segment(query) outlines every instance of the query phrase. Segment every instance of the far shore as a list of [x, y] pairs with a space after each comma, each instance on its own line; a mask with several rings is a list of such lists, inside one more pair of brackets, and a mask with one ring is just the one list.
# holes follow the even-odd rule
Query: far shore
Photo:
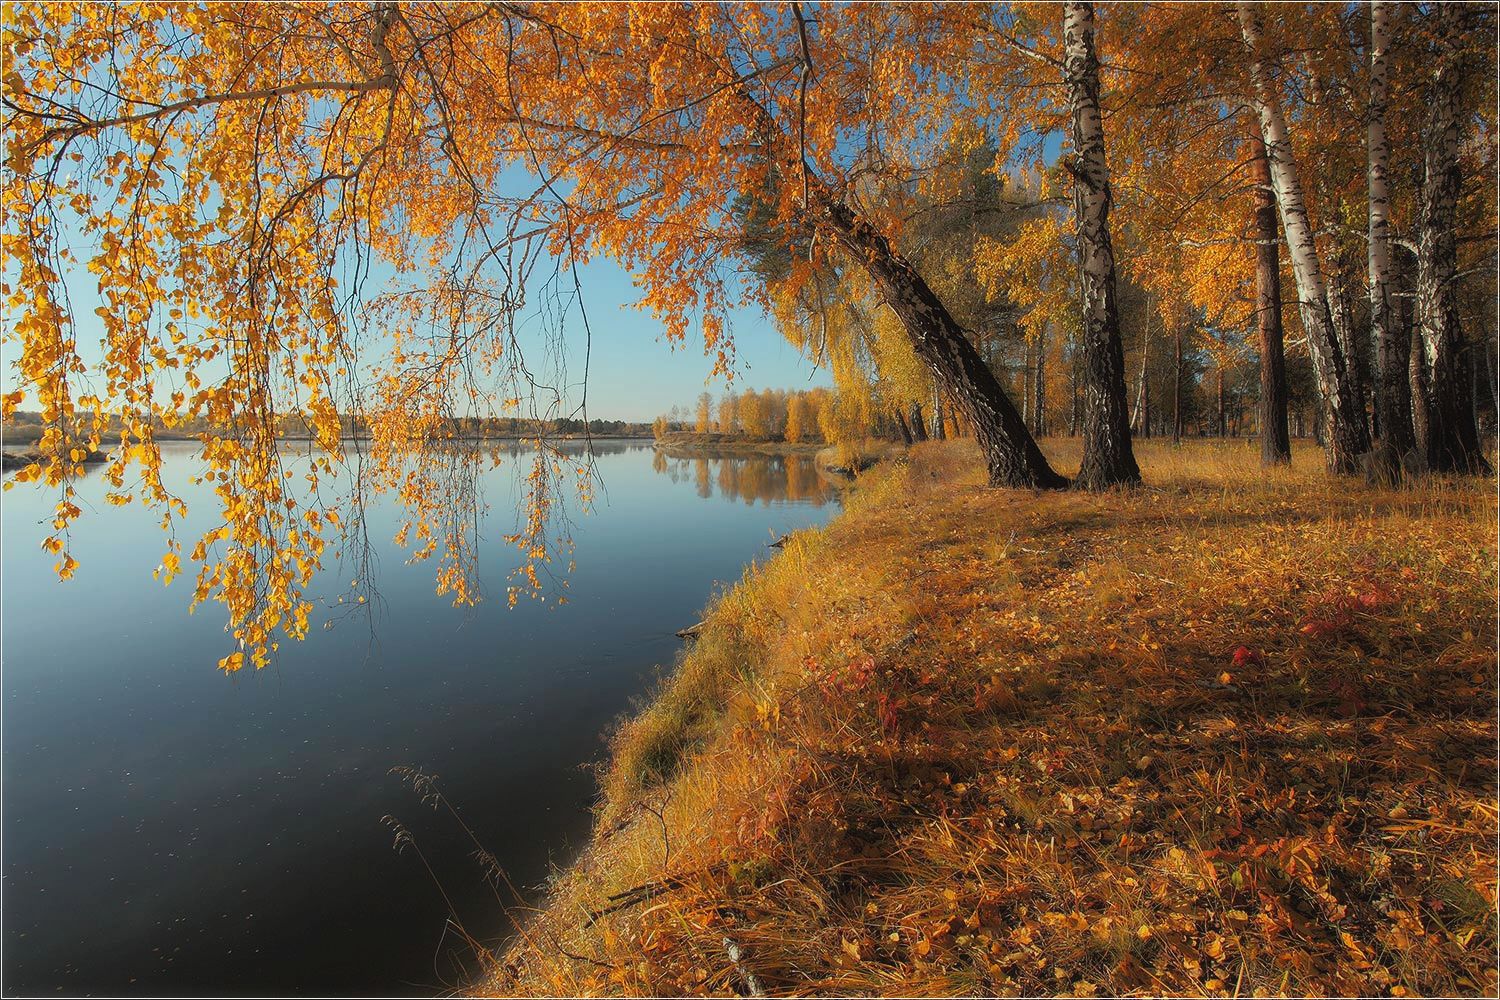
[[687, 432], [670, 432], [655, 440], [656, 448], [666, 454], [678, 457], [691, 457], [696, 456], [713, 457], [730, 454], [797, 455], [813, 456], [826, 446], [822, 441], [806, 441], [790, 442], [783, 440], [759, 439], [730, 434]]

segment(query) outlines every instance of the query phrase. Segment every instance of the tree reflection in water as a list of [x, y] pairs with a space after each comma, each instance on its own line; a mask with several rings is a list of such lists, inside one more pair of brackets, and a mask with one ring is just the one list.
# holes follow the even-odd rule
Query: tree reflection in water
[[692, 480], [700, 498], [708, 499], [715, 495], [715, 484], [719, 496], [730, 499], [739, 499], [748, 504], [768, 505], [774, 501], [803, 502], [820, 507], [832, 499], [835, 488], [818, 474], [813, 457], [804, 455], [766, 455], [760, 454], [681, 458], [669, 456], [658, 450], [653, 460], [653, 468], [657, 473], [667, 475], [674, 483]]

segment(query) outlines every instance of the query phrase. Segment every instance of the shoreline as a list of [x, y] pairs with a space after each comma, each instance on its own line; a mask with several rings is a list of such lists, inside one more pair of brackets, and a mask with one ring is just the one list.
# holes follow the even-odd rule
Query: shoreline
[[724, 435], [712, 433], [702, 434], [694, 432], [671, 432], [665, 436], [654, 439], [655, 448], [670, 457], [716, 457], [734, 455], [788, 455], [813, 456], [827, 446], [821, 442], [794, 442], [748, 439], [734, 435]]
[[[594, 835], [474, 992], [527, 995], [742, 993], [965, 993], [1224, 992], [1239, 979], [1245, 992], [1481, 991], [1494, 986], [1493, 745], [1483, 749], [1494, 722], [1494, 478], [1434, 482], [1399, 491], [1357, 487], [1324, 476], [1314, 449], [1297, 449], [1294, 470], [1264, 476], [1239, 447], [1141, 445], [1148, 487], [1103, 495], [988, 490], [971, 441], [922, 445], [860, 478], [834, 522], [802, 533], [704, 609], [705, 626], [650, 703], [612, 738]], [[1375, 903], [1439, 892], [1455, 936], [1399, 939], [1433, 954], [1353, 963], [1344, 952], [1392, 956], [1402, 916]], [[1286, 924], [1288, 883], [1334, 895]], [[1378, 855], [1390, 859], [1355, 883], [1336, 875], [1339, 866]], [[1422, 774], [1398, 766], [1414, 752], [1453, 763]], [[1430, 822], [1444, 831], [1430, 844], [1409, 839]]]

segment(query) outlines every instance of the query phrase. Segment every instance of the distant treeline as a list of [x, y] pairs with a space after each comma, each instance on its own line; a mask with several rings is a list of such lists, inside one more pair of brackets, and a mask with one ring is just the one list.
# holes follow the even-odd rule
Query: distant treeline
[[[646, 437], [652, 434], [652, 425], [643, 422], [597, 419], [586, 421], [568, 417], [545, 420], [515, 417], [511, 418], [456, 418], [446, 422], [454, 439], [511, 439], [544, 436]], [[39, 441], [45, 429], [41, 414], [35, 411], [18, 411], [3, 422], [3, 437], [5, 444], [31, 444]], [[203, 418], [188, 418], [169, 427], [158, 417], [152, 420], [154, 437], [159, 440], [197, 439], [216, 430], [216, 425]], [[307, 438], [312, 436], [305, 422], [298, 415], [284, 415], [278, 419], [280, 433], [287, 438]], [[366, 436], [368, 430], [366, 418], [344, 415], [340, 417], [344, 436]], [[119, 434], [119, 423], [112, 418], [106, 438]]]

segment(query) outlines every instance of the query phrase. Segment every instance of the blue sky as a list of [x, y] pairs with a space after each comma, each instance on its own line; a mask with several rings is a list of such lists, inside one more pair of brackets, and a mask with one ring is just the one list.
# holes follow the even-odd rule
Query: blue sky
[[[710, 379], [714, 359], [704, 354], [701, 340], [690, 339], [674, 347], [663, 337], [663, 328], [648, 311], [634, 307], [641, 297], [630, 274], [608, 259], [597, 258], [581, 268], [579, 275], [593, 339], [588, 381], [588, 413], [591, 418], [649, 421], [678, 404], [690, 409], [702, 390], [720, 394], [729, 386], [723, 375]], [[800, 388], [832, 384], [828, 371], [818, 369], [780, 336], [771, 320], [755, 308], [731, 311], [729, 319], [736, 346], [734, 370], [736, 388]], [[64, 275], [78, 327], [78, 337], [84, 362], [94, 364], [101, 358], [102, 324], [92, 311], [100, 302], [94, 277], [79, 265]], [[574, 309], [565, 322], [570, 405], [581, 397], [585, 340], [582, 318]], [[0, 385], [8, 392], [17, 386], [14, 364], [19, 346], [11, 340], [0, 347]], [[28, 398], [22, 408], [35, 409], [36, 401]], [[536, 357], [527, 360], [539, 364], [540, 347]]]
[[[723, 375], [707, 381], [715, 359], [704, 354], [701, 340], [690, 339], [674, 347], [666, 341], [660, 324], [646, 311], [633, 307], [640, 295], [629, 274], [611, 261], [596, 258], [579, 272], [593, 337], [588, 393], [590, 418], [649, 420], [679, 404], [690, 409], [701, 391], [720, 394], [728, 387]], [[770, 319], [756, 309], [739, 309], [729, 315], [736, 348], [734, 388], [802, 388], [832, 385], [828, 371], [817, 369], [781, 336]], [[581, 380], [584, 339], [581, 320], [575, 314], [568, 319], [569, 373], [572, 380]]]

